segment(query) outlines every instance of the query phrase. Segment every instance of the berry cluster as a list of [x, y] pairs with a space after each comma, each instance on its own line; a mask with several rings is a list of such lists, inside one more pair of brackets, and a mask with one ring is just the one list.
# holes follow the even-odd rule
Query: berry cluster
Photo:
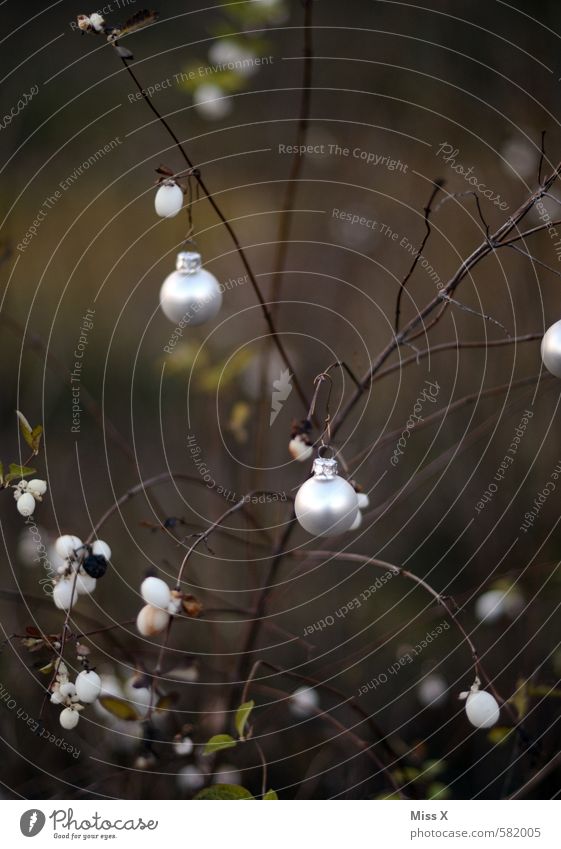
[[[69, 680], [68, 668], [62, 660], [58, 664], [55, 679], [51, 689], [50, 701], [54, 704], [61, 705], [62, 709], [59, 719], [61, 726], [66, 730], [74, 729], [79, 722], [79, 712], [83, 710], [85, 704], [92, 704], [97, 700], [101, 692], [101, 680], [98, 674], [93, 670], [86, 668], [78, 674], [74, 683]], [[87, 660], [84, 661], [87, 668]]]
[[41, 501], [47, 490], [47, 485], [46, 481], [38, 479], [27, 481], [22, 479], [18, 484], [14, 485], [14, 496], [18, 511], [22, 516], [27, 518], [33, 514], [36, 506], [36, 502]]
[[143, 636], [155, 636], [161, 633], [167, 628], [171, 616], [179, 614], [183, 605], [183, 594], [177, 590], [172, 591], [162, 579], [155, 577], [147, 577], [142, 583], [140, 589], [141, 595], [146, 603], [139, 613], [136, 622], [139, 633]]
[[90, 594], [94, 591], [98, 580], [105, 574], [111, 555], [111, 550], [108, 544], [101, 540], [97, 540], [91, 545], [85, 544], [76, 536], [67, 534], [58, 538], [55, 543], [55, 552], [60, 561], [56, 568], [57, 576], [53, 590], [53, 599], [56, 607], [62, 610], [69, 610], [76, 602], [79, 595]]

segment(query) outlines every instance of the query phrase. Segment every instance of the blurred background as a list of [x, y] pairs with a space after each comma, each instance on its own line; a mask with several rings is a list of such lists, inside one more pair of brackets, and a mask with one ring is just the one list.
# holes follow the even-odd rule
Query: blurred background
[[[261, 761], [250, 743], [204, 760], [200, 748], [213, 733], [232, 732], [232, 693], [240, 693], [240, 654], [294, 495], [310, 470], [288, 454], [291, 424], [307, 415], [294, 387], [270, 426], [273, 386], [284, 370], [235, 247], [206, 199], [192, 194], [193, 234], [206, 266], [226, 287], [218, 319], [171, 340], [174, 327], [159, 310], [158, 291], [186, 237], [187, 214], [166, 221], [154, 215], [155, 168], [184, 169], [185, 162], [105, 39], [77, 31], [75, 16], [93, 11], [76, 2], [1, 7], [3, 41], [1, 148], [1, 459], [5, 464], [27, 460], [14, 409], [45, 429], [35, 465], [49, 492], [33, 516], [45, 547], [64, 531], [86, 538], [97, 521], [129, 488], [160, 474], [162, 482], [121, 505], [99, 533], [112, 546], [112, 565], [91, 598], [82, 598], [71, 616], [74, 633], [105, 629], [87, 640], [107, 691], [134, 702], [157, 661], [159, 641], [141, 640], [134, 626], [142, 577], [152, 568], [172, 584], [187, 545], [245, 492], [266, 488], [287, 497], [236, 513], [190, 559], [183, 586], [204, 604], [201, 616], [174, 629], [165, 658], [162, 691], [178, 694], [173, 708], [156, 721], [155, 742], [146, 749], [141, 721], [118, 719], [101, 708], [84, 714], [77, 730], [63, 733], [79, 757], [34, 732], [18, 710], [39, 721], [48, 651], [31, 652], [17, 639], [5, 643], [0, 658], [0, 710], [4, 795], [32, 798], [188, 798], [218, 775], [260, 793]], [[535, 260], [505, 247], [478, 264], [454, 295], [474, 313], [452, 304], [439, 323], [414, 341], [418, 350], [453, 344], [415, 362], [415, 350], [403, 346], [386, 364], [402, 364], [378, 381], [338, 433], [336, 445], [371, 502], [360, 530], [325, 545], [297, 529], [270, 586], [253, 656], [280, 668], [260, 667], [253, 686], [255, 731], [269, 765], [268, 784], [283, 798], [381, 798], [401, 787], [409, 798], [498, 798], [513, 794], [559, 751], [559, 488], [539, 501], [559, 462], [558, 382], [542, 373], [538, 338], [559, 316], [560, 228], [519, 243]], [[359, 377], [392, 337], [397, 291], [425, 234], [424, 211], [437, 177], [446, 181], [433, 206], [431, 235], [402, 300], [402, 325], [436, 294], [486, 235], [470, 189], [477, 193], [491, 233], [537, 188], [542, 132], [546, 130], [543, 174], [561, 159], [559, 118], [559, 9], [552, 0], [519, 4], [434, 0], [424, 6], [386, 0], [313, 2], [313, 60], [309, 119], [282, 272], [278, 273], [278, 243], [301, 106], [305, 7], [295, 0], [255, 0], [201, 10], [166, 0], [155, 24], [122, 41], [134, 54], [133, 71], [175, 131], [240, 238], [304, 390], [311, 397], [315, 376], [340, 359]], [[0, 615], [5, 639], [32, 626], [57, 635], [63, 618], [44, 591], [48, 571], [37, 560], [34, 538], [7, 491], [0, 493], [2, 552]], [[475, 732], [457, 696], [474, 682], [470, 651], [445, 610], [425, 590], [398, 576], [341, 615], [384, 572], [362, 563], [305, 556], [321, 548], [364, 554], [405, 567], [451, 598], [497, 690], [524, 719], [524, 734], [511, 732], [512, 716], [503, 708], [499, 728]], [[394, 450], [427, 380], [438, 387], [435, 402], [424, 402], [422, 415], [442, 414], [411, 436], [396, 465]], [[524, 219], [529, 228], [561, 217], [561, 191], [555, 187]], [[354, 392], [349, 374], [335, 369], [329, 410], [334, 416]], [[561, 789], [561, 770], [550, 767], [526, 794], [549, 799]], [[112, 26], [141, 10], [141, 4], [114, 0], [102, 12]], [[451, 624], [394, 675], [387, 672], [444, 621]], [[46, 706], [39, 722], [60, 739], [56, 707]], [[312, 708], [289, 695], [316, 680]], [[185, 732], [196, 743], [193, 752], [177, 753], [171, 741]], [[495, 478], [526, 414], [512, 464]], [[79, 378], [70, 382], [82, 336]], [[536, 338], [498, 346], [509, 335]], [[324, 418], [326, 393], [320, 393], [317, 414]], [[365, 687], [383, 674], [388, 682]]]

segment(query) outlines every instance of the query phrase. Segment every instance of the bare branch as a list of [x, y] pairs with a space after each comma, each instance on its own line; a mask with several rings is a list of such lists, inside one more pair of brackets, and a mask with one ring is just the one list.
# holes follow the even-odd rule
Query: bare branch
[[413, 273], [429, 238], [431, 233], [430, 218], [433, 203], [438, 193], [445, 183], [444, 179], [436, 179], [434, 182], [434, 187], [432, 191], [427, 204], [424, 209], [424, 220], [426, 231], [419, 248], [416, 253], [410, 268], [405, 277], [401, 282], [399, 288], [396, 303], [394, 328], [396, 333], [398, 332], [401, 307], [402, 296], [407, 284]]

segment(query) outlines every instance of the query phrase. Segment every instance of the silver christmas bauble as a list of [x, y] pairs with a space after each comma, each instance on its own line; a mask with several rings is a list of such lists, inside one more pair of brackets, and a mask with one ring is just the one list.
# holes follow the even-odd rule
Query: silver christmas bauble
[[295, 501], [295, 513], [299, 523], [306, 531], [316, 536], [329, 536], [342, 533], [352, 528], [359, 513], [357, 494], [351, 485], [337, 474], [337, 463], [334, 459], [318, 458], [313, 463], [313, 476], [299, 488]]
[[561, 378], [561, 321], [558, 321], [547, 330], [542, 340], [541, 347], [541, 356], [544, 364], [548, 371], [555, 376]]
[[196, 252], [184, 251], [177, 254], [176, 269], [165, 279], [160, 292], [160, 300], [162, 311], [173, 322], [182, 326], [197, 326], [214, 318], [219, 311], [222, 303], [222, 294], [220, 286], [214, 275], [202, 268], [200, 254]]

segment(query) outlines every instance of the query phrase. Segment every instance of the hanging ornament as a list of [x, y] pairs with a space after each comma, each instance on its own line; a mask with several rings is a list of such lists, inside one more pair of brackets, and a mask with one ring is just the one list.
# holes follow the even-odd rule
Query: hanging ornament
[[174, 180], [167, 180], [160, 185], [155, 196], [155, 211], [160, 217], [169, 218], [175, 217], [182, 209], [184, 198], [183, 192], [180, 186]]
[[214, 276], [209, 272], [202, 268], [201, 255], [194, 251], [183, 251], [177, 254], [176, 270], [165, 279], [160, 292], [161, 307], [166, 317], [176, 324], [180, 322], [184, 325], [197, 326], [214, 318], [219, 311], [222, 303], [222, 294], [220, 285]]
[[339, 534], [351, 529], [356, 522], [359, 512], [357, 494], [351, 485], [337, 474], [338, 469], [337, 460], [319, 457], [314, 460], [312, 471], [314, 475], [299, 488], [295, 501], [295, 512], [300, 525], [311, 534], [318, 536], [329, 536]]
[[561, 378], [561, 320], [551, 326], [546, 332], [542, 340], [541, 347], [541, 356], [544, 364], [548, 371], [556, 377]]

